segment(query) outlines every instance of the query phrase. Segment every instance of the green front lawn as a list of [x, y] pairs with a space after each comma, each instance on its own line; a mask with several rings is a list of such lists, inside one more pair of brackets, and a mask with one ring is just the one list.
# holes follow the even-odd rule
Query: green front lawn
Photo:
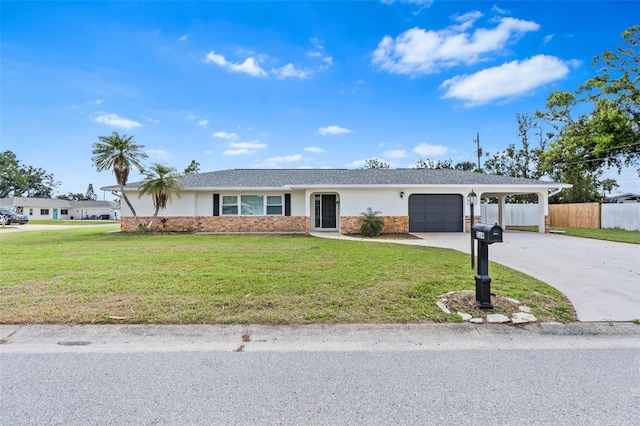
[[[267, 324], [302, 323], [394, 323], [432, 321], [458, 321], [458, 316], [443, 314], [435, 304], [437, 295], [453, 290], [475, 290], [474, 273], [470, 268], [468, 255], [451, 250], [384, 243], [324, 239], [295, 235], [106, 234], [104, 228], [80, 228], [66, 230], [0, 234], [0, 323], [263, 323]], [[575, 321], [573, 308], [559, 291], [535, 279], [498, 264], [491, 264], [492, 291], [502, 296], [512, 297], [531, 307], [540, 321]]]
[[121, 222], [113, 220], [30, 220], [28, 224], [47, 225], [97, 225], [118, 224]]
[[559, 230], [564, 231], [566, 235], [577, 237], [596, 239], [603, 240], [636, 244], [640, 244], [640, 231], [631, 231], [615, 229], [598, 229], [576, 228], [558, 228], [554, 227], [553, 230]]

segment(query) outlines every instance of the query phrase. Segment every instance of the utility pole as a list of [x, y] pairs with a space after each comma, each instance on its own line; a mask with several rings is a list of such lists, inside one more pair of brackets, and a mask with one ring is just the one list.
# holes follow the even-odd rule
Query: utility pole
[[480, 146], [480, 142], [479, 133], [477, 133], [477, 136], [475, 141], [477, 146], [477, 159], [478, 157], [477, 169], [479, 170], [481, 169], [481, 165], [482, 149]]

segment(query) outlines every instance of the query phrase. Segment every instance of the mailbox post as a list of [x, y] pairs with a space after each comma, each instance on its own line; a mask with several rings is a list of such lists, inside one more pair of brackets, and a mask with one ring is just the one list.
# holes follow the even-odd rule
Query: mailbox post
[[491, 298], [491, 289], [490, 287], [491, 279], [488, 272], [488, 245], [498, 242], [503, 242], [503, 231], [501, 227], [496, 224], [492, 225], [480, 223], [472, 224], [472, 237], [477, 240], [478, 250], [478, 260], [477, 275], [475, 276], [476, 286], [476, 305], [482, 309], [492, 309]]

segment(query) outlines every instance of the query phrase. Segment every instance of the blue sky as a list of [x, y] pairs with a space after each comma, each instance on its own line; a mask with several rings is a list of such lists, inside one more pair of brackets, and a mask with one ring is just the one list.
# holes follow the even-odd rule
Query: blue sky
[[[97, 173], [91, 162], [92, 143], [113, 131], [134, 136], [137, 143], [144, 145], [150, 161], [164, 163], [182, 170], [195, 159], [203, 172], [231, 168], [358, 168], [368, 158], [377, 158], [397, 167], [411, 167], [418, 159], [476, 161], [474, 139], [478, 132], [483, 150], [492, 153], [518, 142], [516, 114], [543, 108], [547, 94], [555, 90], [572, 90], [593, 74], [591, 58], [621, 43], [620, 32], [638, 22], [640, 3], [635, 1], [472, 1], [387, 0], [343, 2], [169, 2], [1, 2], [1, 150], [12, 150], [24, 164], [44, 168], [63, 183], [57, 193], [85, 192], [90, 182], [95, 189], [115, 183], [109, 172]], [[640, 192], [640, 180], [632, 170], [620, 176], [612, 175], [621, 185], [620, 190]]]

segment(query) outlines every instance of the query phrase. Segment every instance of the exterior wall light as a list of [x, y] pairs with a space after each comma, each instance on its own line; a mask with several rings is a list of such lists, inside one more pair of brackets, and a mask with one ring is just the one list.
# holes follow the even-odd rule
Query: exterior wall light
[[404, 197], [404, 193], [402, 190], [400, 193], [400, 198], [402, 199]]

